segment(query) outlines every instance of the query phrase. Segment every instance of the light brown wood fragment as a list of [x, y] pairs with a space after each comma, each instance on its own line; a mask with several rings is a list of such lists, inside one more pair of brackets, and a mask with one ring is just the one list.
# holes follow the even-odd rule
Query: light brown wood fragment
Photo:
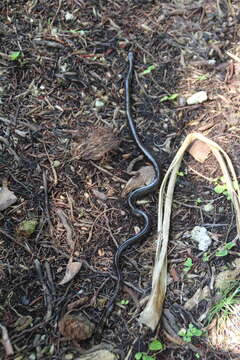
[[188, 150], [188, 151], [194, 158], [196, 160], [199, 162], [203, 163], [208, 157], [211, 151], [210, 147], [205, 143], [199, 140], [196, 140], [191, 146]]

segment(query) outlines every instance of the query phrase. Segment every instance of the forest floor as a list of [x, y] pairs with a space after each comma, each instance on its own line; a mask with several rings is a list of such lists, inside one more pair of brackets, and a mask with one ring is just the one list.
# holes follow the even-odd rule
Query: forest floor
[[[168, 255], [168, 269], [167, 290], [164, 308], [171, 312], [174, 320], [167, 319], [172, 331], [162, 321], [154, 333], [139, 325], [138, 319], [142, 306], [141, 301], [150, 293], [152, 269], [154, 262], [158, 191], [144, 198], [139, 204], [153, 219], [152, 233], [143, 243], [126, 250], [121, 261], [124, 281], [115, 306], [104, 327], [101, 340], [95, 335], [105, 309], [114, 291], [115, 282], [114, 278], [113, 257], [117, 246], [141, 229], [141, 220], [131, 214], [123, 190], [130, 177], [128, 170], [140, 154], [129, 133], [126, 120], [124, 82], [128, 69], [128, 51], [134, 52], [134, 74], [132, 90], [133, 115], [140, 136], [144, 143], [158, 158], [163, 176], [188, 133], [198, 132], [215, 141], [227, 152], [239, 178], [240, 134], [240, 19], [239, 0], [178, 0], [173, 1], [129, 0], [87, 0], [2, 0], [0, 6], [0, 173], [2, 184], [15, 194], [17, 200], [0, 212], [0, 321], [2, 332], [0, 359], [9, 358], [18, 360], [53, 359], [98, 359], [93, 351], [102, 350], [111, 351], [104, 359], [185, 359], [227, 359], [240, 358], [240, 347], [223, 340], [212, 344], [207, 336], [217, 319], [209, 319], [210, 310], [219, 297], [214, 284], [219, 273], [226, 270], [237, 270], [236, 261], [239, 255], [239, 244], [233, 206], [228, 198], [219, 165], [213, 155], [204, 147], [195, 151], [195, 158], [188, 153], [184, 158], [174, 194]], [[89, 339], [80, 340], [71, 324], [58, 326], [66, 313], [87, 318], [93, 332]], [[104, 144], [110, 150], [99, 157], [93, 154], [82, 156], [77, 147], [85, 139], [98, 141], [105, 130]], [[191, 237], [191, 231], [196, 226], [204, 227], [213, 241], [207, 253], [200, 250]], [[205, 90], [207, 97], [204, 102], [189, 104], [189, 96]], [[196, 332], [187, 339], [177, 333], [182, 329], [188, 331], [191, 324], [202, 331], [201, 336]], [[72, 279], [62, 283], [67, 265]], [[136, 163], [135, 170], [148, 163], [144, 159]], [[99, 151], [93, 144], [90, 152]], [[196, 161], [196, 154], [204, 158]], [[228, 344], [221, 349], [221, 342]], [[189, 306], [189, 300], [196, 301]]]

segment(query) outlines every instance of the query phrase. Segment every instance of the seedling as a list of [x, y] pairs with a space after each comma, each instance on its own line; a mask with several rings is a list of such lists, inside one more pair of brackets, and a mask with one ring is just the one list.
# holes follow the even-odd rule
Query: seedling
[[151, 343], [150, 342], [148, 347], [150, 351], [162, 351], [165, 347], [163, 343], [162, 344], [160, 340], [153, 340]]
[[229, 316], [232, 312], [233, 306], [240, 303], [240, 283], [239, 279], [234, 281], [230, 282], [230, 286], [225, 290], [223, 291], [222, 296], [222, 297], [218, 303], [217, 303], [210, 309], [208, 317], [209, 322], [211, 322], [213, 318], [217, 315], [220, 315], [221, 317], [225, 317]]
[[202, 258], [203, 262], [208, 262], [210, 258], [210, 255], [206, 253], [204, 253]]
[[198, 329], [199, 328], [194, 327], [194, 325], [190, 323], [188, 326], [188, 329], [181, 329], [178, 333], [178, 335], [182, 337], [185, 342], [191, 342], [193, 336], [197, 337], [202, 336], [203, 333], [202, 330]]
[[202, 81], [207, 80], [209, 76], [207, 75], [209, 74], [204, 74], [199, 76], [198, 75], [197, 80]]
[[186, 173], [182, 171], [178, 171], [177, 174], [178, 176], [182, 177], [186, 175]]
[[148, 355], [147, 353], [145, 353], [139, 352], [135, 354], [135, 359], [138, 360], [156, 360], [156, 358]]
[[216, 256], [219, 257], [223, 257], [229, 254], [229, 250], [235, 246], [236, 244], [233, 242], [229, 242], [225, 244], [224, 247], [216, 252]]
[[149, 67], [139, 74], [142, 75], [140, 76], [148, 74], [152, 72], [152, 70], [153, 70], [157, 67], [154, 65], [150, 65]]
[[195, 201], [196, 206], [197, 205], [200, 205], [203, 201], [201, 198], [197, 198]]
[[129, 304], [129, 300], [125, 299], [122, 299], [120, 302], [120, 304], [124, 306]]
[[186, 272], [190, 271], [193, 265], [193, 262], [191, 258], [186, 258], [188, 259], [184, 262], [184, 266], [183, 271]]
[[11, 52], [9, 56], [9, 58], [11, 61], [15, 61], [19, 60], [22, 56], [22, 53], [19, 51], [15, 51], [17, 52]]
[[[150, 353], [151, 352], [157, 352], [161, 351], [165, 349], [165, 345], [159, 340], [156, 339], [149, 343], [148, 348]], [[156, 358], [154, 355], [152, 356], [147, 353], [143, 352], [139, 352], [135, 354], [134, 358], [137, 360], [156, 360]]]
[[178, 94], [174, 94], [170, 95], [167, 95], [161, 98], [160, 101], [161, 102], [174, 100], [180, 95]]
[[70, 29], [72, 30], [68, 30], [64, 32], [69, 32], [74, 34], [78, 34], [82, 36], [83, 36], [88, 32], [85, 30], [80, 30]]
[[[217, 194], [222, 194], [226, 196], [227, 200], [230, 200], [231, 198], [227, 188], [226, 182], [224, 176], [222, 176], [213, 181], [215, 185], [214, 190]], [[233, 182], [233, 185], [234, 189], [237, 189], [238, 184], [235, 182]]]

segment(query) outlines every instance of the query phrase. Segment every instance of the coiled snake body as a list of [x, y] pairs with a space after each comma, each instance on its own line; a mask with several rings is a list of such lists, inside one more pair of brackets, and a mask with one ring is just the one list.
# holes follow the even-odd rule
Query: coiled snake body
[[116, 251], [114, 259], [114, 265], [117, 277], [117, 282], [115, 290], [113, 295], [104, 313], [105, 322], [106, 319], [111, 312], [113, 308], [116, 298], [120, 289], [122, 279], [122, 275], [120, 265], [120, 260], [123, 252], [129, 247], [144, 239], [149, 233], [151, 229], [151, 223], [149, 215], [144, 212], [136, 207], [136, 200], [155, 190], [159, 186], [160, 182], [160, 168], [158, 163], [154, 156], [148, 151], [143, 144], [140, 139], [137, 133], [135, 124], [132, 118], [131, 111], [130, 88], [132, 80], [133, 72], [133, 64], [134, 58], [132, 52], [129, 52], [128, 56], [129, 64], [129, 69], [125, 81], [125, 102], [128, 126], [131, 134], [137, 146], [140, 150], [145, 156], [152, 164], [154, 168], [155, 172], [155, 176], [152, 182], [147, 185], [137, 189], [130, 193], [128, 200], [129, 207], [130, 207], [133, 214], [137, 216], [141, 216], [144, 222], [144, 225], [141, 231], [128, 239], [119, 246]]

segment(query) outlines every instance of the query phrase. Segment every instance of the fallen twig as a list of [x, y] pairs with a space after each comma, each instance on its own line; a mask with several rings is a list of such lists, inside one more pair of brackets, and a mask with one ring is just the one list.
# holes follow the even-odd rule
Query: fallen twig
[[66, 230], [67, 234], [66, 241], [67, 239], [67, 243], [70, 248], [71, 251], [74, 251], [75, 245], [75, 243], [72, 238], [72, 229], [68, 223], [67, 220], [67, 218], [63, 210], [59, 208], [57, 208], [56, 211], [56, 213], [59, 217], [63, 225]]
[[14, 351], [8, 335], [8, 332], [6, 327], [0, 324], [0, 327], [2, 331], [2, 337], [1, 341], [3, 345], [7, 356], [13, 355], [14, 353]]

